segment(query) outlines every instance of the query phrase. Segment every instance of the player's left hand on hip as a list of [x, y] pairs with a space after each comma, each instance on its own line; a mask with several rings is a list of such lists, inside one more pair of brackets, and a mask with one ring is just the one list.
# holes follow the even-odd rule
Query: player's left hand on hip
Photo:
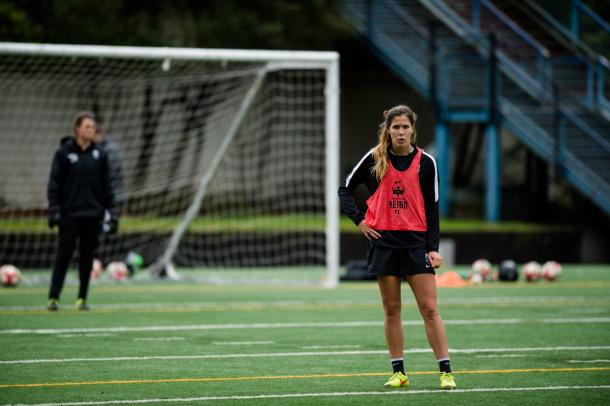
[[429, 252], [428, 253], [428, 258], [431, 266], [436, 269], [441, 267], [443, 263], [443, 259], [441, 255], [437, 252], [435, 251], [431, 251]]

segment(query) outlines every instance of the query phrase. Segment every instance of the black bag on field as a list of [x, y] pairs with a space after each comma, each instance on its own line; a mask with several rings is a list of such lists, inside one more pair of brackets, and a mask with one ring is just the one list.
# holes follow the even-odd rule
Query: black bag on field
[[517, 281], [519, 277], [519, 273], [516, 264], [513, 260], [505, 260], [500, 264], [499, 269], [498, 278], [500, 281], [511, 282]]

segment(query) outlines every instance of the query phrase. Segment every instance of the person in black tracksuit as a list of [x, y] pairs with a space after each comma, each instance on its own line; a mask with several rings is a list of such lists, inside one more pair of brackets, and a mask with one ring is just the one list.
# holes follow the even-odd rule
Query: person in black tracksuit
[[[368, 265], [371, 273], [376, 274], [384, 311], [384, 328], [393, 374], [384, 386], [398, 388], [408, 386], [409, 380], [405, 373], [403, 349], [404, 340], [401, 317], [401, 280], [406, 280], [412, 290], [424, 321], [427, 337], [438, 363], [441, 389], [452, 389], [456, 387], [449, 360], [447, 337], [443, 323], [437, 308], [435, 269], [441, 266], [443, 259], [439, 252], [438, 175], [434, 158], [416, 146], [416, 115], [409, 107], [401, 105], [384, 112], [384, 121], [380, 124], [379, 143], [361, 159], [340, 187], [338, 193], [344, 213], [350, 218], [369, 241]], [[360, 211], [353, 196], [355, 189], [361, 184], [365, 185], [370, 193], [365, 214]]]
[[110, 225], [109, 232], [117, 232], [118, 220], [115, 210], [115, 201], [110, 180], [108, 158], [106, 154], [95, 142], [95, 118], [91, 112], [81, 112], [76, 115], [74, 122], [74, 137], [64, 137], [54, 156], [47, 191], [49, 206], [49, 228], [59, 226], [59, 239], [56, 257], [53, 269], [49, 294], [48, 310], [53, 311], [58, 310], [58, 303], [68, 267], [75, 249], [77, 240], [79, 241], [79, 277], [80, 283], [77, 302], [79, 310], [89, 310], [86, 303], [94, 251], [97, 245], [102, 221], [107, 210], [110, 214]]
[[99, 123], [96, 123], [95, 141], [100, 148], [106, 153], [109, 166], [109, 173], [110, 181], [117, 208], [120, 207], [125, 200], [122, 158], [118, 144], [108, 135], [103, 132]]

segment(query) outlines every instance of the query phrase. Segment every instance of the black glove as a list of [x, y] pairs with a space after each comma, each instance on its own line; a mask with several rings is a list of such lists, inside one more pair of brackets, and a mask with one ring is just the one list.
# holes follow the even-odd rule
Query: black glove
[[118, 232], [118, 228], [119, 224], [118, 216], [116, 212], [110, 210], [106, 210], [104, 216], [102, 227], [103, 232], [110, 235]]
[[60, 209], [56, 208], [52, 208], [54, 209], [49, 209], [48, 218], [48, 227], [52, 229], [53, 228], [60, 225], [61, 219], [61, 213]]

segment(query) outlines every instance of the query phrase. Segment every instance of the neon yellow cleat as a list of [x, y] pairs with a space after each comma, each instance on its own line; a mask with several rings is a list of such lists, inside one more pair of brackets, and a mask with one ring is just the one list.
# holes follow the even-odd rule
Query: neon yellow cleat
[[456, 388], [456, 384], [452, 373], [448, 373], [442, 372], [440, 378], [440, 388], [443, 389], [454, 389]]
[[386, 387], [391, 387], [395, 388], [402, 387], [408, 387], [409, 385], [409, 381], [407, 376], [401, 372], [395, 372], [390, 378], [384, 385]]
[[49, 299], [47, 305], [47, 310], [50, 311], [58, 311], [59, 309], [58, 304], [58, 300], [56, 299]]
[[79, 310], [83, 311], [87, 311], [89, 310], [89, 306], [86, 303], [85, 299], [81, 298], [78, 298], [75, 303], [78, 309]]

